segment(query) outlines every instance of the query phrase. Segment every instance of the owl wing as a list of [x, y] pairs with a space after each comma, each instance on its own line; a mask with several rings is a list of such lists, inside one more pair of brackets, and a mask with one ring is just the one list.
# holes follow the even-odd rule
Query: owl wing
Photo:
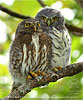
[[17, 80], [20, 75], [21, 77], [20, 71], [22, 60], [22, 52], [19, 46], [21, 45], [16, 44], [14, 40], [10, 48], [9, 62], [9, 70], [11, 74], [15, 81], [16, 78]]

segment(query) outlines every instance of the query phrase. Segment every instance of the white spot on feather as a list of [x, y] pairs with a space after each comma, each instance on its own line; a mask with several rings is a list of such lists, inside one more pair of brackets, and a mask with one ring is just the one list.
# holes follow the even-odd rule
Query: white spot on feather
[[23, 57], [22, 67], [21, 71], [24, 75], [25, 68], [26, 70], [26, 65], [25, 61], [27, 57], [27, 51], [26, 44], [24, 44], [23, 49], [24, 56]]
[[42, 48], [43, 53], [42, 51], [42, 57], [40, 58], [43, 58], [41, 62], [41, 65], [43, 63], [45, 59], [44, 54], [46, 51], [46, 47], [45, 44]]
[[29, 58], [28, 59], [28, 66], [27, 64], [28, 67], [26, 69], [28, 73], [29, 71], [29, 66], [31, 70], [32, 69], [31, 58], [32, 58], [31, 55], [31, 51], [29, 51], [28, 54]]
[[39, 46], [40, 48], [39, 43], [39, 36], [37, 35], [32, 35], [32, 42], [35, 46], [36, 56], [35, 55], [36, 66], [38, 63], [37, 59], [39, 55]]

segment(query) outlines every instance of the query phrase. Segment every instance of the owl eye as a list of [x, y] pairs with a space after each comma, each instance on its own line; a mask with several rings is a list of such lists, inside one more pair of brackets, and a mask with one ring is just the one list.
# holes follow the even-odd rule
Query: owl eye
[[28, 23], [26, 24], [25, 22], [25, 27], [29, 27], [30, 25], [30, 23]]
[[54, 20], [52, 21], [55, 21], [59, 19], [56, 17], [51, 18]]
[[37, 26], [41, 27], [40, 26], [40, 23], [38, 22], [37, 21]]
[[45, 20], [47, 18], [43, 16], [42, 15], [41, 20]]

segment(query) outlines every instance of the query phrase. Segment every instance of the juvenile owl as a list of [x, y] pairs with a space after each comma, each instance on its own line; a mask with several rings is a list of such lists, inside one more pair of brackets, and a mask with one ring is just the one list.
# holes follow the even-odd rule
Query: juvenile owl
[[31, 19], [26, 19], [21, 22], [18, 26], [15, 34], [15, 38], [12, 43], [11, 47], [10, 47], [9, 70], [16, 85], [21, 84], [27, 80], [27, 79], [36, 77], [38, 75], [44, 75], [44, 73], [47, 73], [50, 66], [50, 61], [51, 55], [50, 57], [51, 51], [51, 41], [49, 37], [46, 33], [42, 32], [41, 27], [40, 29], [40, 24], [37, 20], [30, 18]]
[[52, 57], [51, 62], [52, 68], [55, 68], [56, 70], [56, 67], [60, 69], [62, 67], [64, 67], [69, 64], [70, 60], [71, 48], [71, 39], [68, 33], [68, 31], [66, 27], [65, 26], [64, 18], [60, 12], [61, 11], [54, 10], [56, 9], [48, 8], [44, 8], [44, 9], [37, 13], [37, 14], [35, 18], [36, 19], [40, 22], [41, 27], [45, 33], [46, 32], [48, 35], [49, 36], [50, 36], [52, 43]]

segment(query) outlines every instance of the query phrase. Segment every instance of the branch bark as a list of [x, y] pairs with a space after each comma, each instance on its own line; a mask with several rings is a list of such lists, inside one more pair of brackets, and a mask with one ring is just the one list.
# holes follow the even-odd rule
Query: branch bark
[[75, 0], [80, 6], [81, 7], [83, 8], [83, 0]]
[[28, 81], [20, 86], [12, 92], [9, 94], [10, 95], [6, 97], [1, 99], [2, 100], [15, 100], [16, 97], [16, 100], [18, 100], [22, 98], [34, 88], [41, 86], [42, 86], [49, 83], [50, 82], [56, 82], [58, 79], [63, 78], [68, 76], [72, 76], [77, 74], [83, 71], [83, 62], [79, 62], [81, 63], [77, 63], [69, 65], [64, 68], [63, 67], [60, 71], [56, 72], [51, 72], [49, 73], [41, 79], [28, 80]]
[[67, 28], [73, 35], [82, 36], [83, 36], [83, 28], [79, 28], [72, 25], [70, 25], [66, 23], [67, 24], [65, 24]]
[[41, 0], [37, 0], [40, 4], [42, 7], [46, 7], [47, 5]]
[[18, 18], [25, 19], [30, 18], [30, 16], [26, 16], [12, 11], [6, 8], [1, 5], [0, 6], [0, 10], [10, 15], [11, 16]]

